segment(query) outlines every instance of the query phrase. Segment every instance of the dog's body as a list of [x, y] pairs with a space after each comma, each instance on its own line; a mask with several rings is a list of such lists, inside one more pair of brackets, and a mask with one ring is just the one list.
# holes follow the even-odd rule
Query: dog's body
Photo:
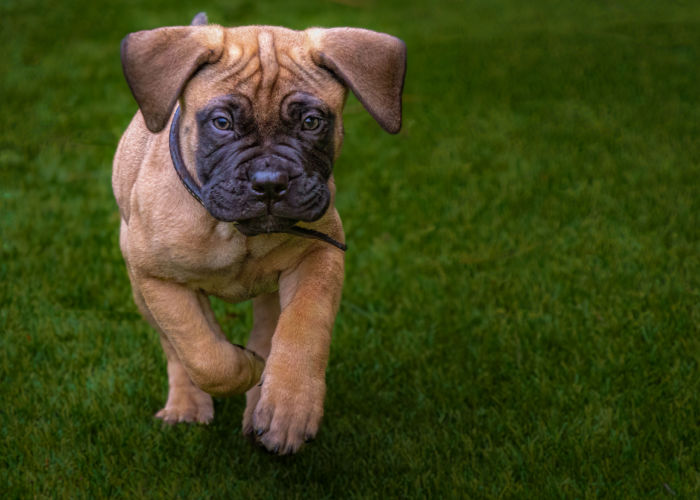
[[[209, 422], [213, 417], [212, 395], [248, 394], [242, 431], [256, 435], [264, 446], [273, 452], [290, 453], [316, 434], [323, 411], [326, 367], [332, 328], [342, 289], [344, 253], [327, 242], [286, 233], [297, 223], [343, 242], [342, 224], [333, 203], [335, 188], [331, 170], [342, 143], [342, 111], [348, 85], [385, 129], [396, 133], [400, 126], [400, 101], [405, 65], [404, 43], [390, 36], [359, 29], [314, 29], [298, 32], [282, 28], [260, 26], [225, 29], [214, 25], [166, 28], [131, 34], [122, 44], [123, 69], [140, 108], [120, 141], [114, 160], [113, 185], [121, 216], [120, 246], [126, 262], [136, 303], [144, 316], [158, 331], [167, 357], [170, 389], [166, 405], [156, 416], [168, 422]], [[234, 302], [253, 299], [254, 323], [247, 349], [228, 343], [209, 305], [209, 294]], [[201, 187], [201, 203], [187, 191], [174, 167], [168, 133], [178, 99], [182, 118], [173, 131], [186, 171]]]

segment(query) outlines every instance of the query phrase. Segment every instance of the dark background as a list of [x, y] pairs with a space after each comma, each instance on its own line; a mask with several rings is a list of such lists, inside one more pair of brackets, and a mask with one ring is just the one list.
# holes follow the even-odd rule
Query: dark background
[[[700, 155], [700, 2], [491, 1], [443, 2], [348, 0], [330, 1], [72, 2], [4, 1], [0, 5], [0, 285], [0, 488], [3, 497], [388, 497], [697, 497], [700, 492], [700, 289], [699, 196]], [[335, 168], [339, 206], [349, 242], [344, 298], [334, 332], [324, 424], [317, 440], [293, 458], [278, 459], [254, 448], [239, 434], [244, 398], [218, 399], [213, 425], [164, 428], [152, 416], [166, 400], [165, 365], [156, 335], [136, 312], [118, 245], [118, 213], [110, 187], [111, 161], [118, 139], [137, 108], [121, 75], [118, 43], [127, 32], [188, 23], [200, 9], [223, 25], [358, 26], [391, 33], [406, 41], [409, 53], [403, 130], [399, 136], [385, 135], [353, 97], [347, 102], [345, 150]], [[251, 322], [249, 305], [214, 305], [233, 341], [244, 342]]]

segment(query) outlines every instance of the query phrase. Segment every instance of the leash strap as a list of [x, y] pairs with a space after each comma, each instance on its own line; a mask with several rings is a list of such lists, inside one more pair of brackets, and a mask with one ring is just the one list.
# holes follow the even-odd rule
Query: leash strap
[[313, 238], [321, 240], [330, 244], [338, 248], [344, 252], [347, 250], [347, 245], [336, 240], [321, 232], [311, 229], [298, 226], [295, 225], [288, 229], [282, 232], [290, 234], [308, 238]]
[[189, 172], [185, 167], [181, 154], [179, 144], [179, 128], [180, 110], [179, 105], [175, 112], [169, 134], [169, 146], [171, 158], [175, 169], [181, 181], [189, 193], [203, 206], [204, 206], [199, 188], [191, 176]]
[[[176, 172], [182, 183], [189, 193], [204, 207], [199, 187], [186, 168], [181, 153], [179, 143], [179, 134], [180, 108], [178, 106], [175, 112], [169, 132], [169, 146], [171, 158]], [[347, 251], [347, 245], [338, 241], [323, 233], [315, 230], [294, 225], [288, 229], [283, 231], [274, 231], [278, 233], [285, 233], [307, 238], [318, 239], [334, 246], [343, 251]]]

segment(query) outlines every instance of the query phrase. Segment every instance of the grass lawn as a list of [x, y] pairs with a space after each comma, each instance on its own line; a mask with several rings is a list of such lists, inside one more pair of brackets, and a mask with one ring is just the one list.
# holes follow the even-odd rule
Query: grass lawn
[[[313, 498], [317, 497], [700, 498], [700, 2], [494, 0], [427, 2], [415, 0], [257, 1], [209, 0], [184, 6], [162, 0], [118, 2], [6, 0], [0, 3], [0, 347], [0, 497]], [[293, 458], [275, 458], [250, 445], [239, 433], [244, 398], [219, 399], [213, 425], [164, 428], [152, 416], [166, 400], [167, 380], [159, 340], [136, 310], [118, 245], [118, 211], [110, 190], [111, 160], [118, 140], [136, 108], [121, 72], [118, 43], [127, 32], [188, 22], [199, 9], [223, 25], [359, 26], [392, 33], [407, 41], [409, 57], [402, 133], [387, 136], [353, 97], [347, 102], [345, 150], [335, 167], [339, 207], [348, 237], [347, 277], [327, 374], [326, 416], [317, 440]], [[249, 304], [214, 304], [233, 341], [244, 342], [252, 320]]]

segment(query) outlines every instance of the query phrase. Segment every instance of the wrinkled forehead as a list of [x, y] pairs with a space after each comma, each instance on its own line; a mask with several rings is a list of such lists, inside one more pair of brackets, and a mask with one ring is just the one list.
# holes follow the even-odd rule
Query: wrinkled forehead
[[185, 89], [184, 96], [188, 106], [193, 104], [196, 109], [201, 109], [212, 99], [218, 96], [232, 94], [241, 94], [249, 98], [253, 105], [254, 113], [259, 120], [263, 121], [267, 118], [276, 117], [282, 100], [292, 92], [299, 91], [314, 95], [326, 103], [331, 110], [341, 111], [347, 91], [328, 71], [316, 65], [312, 57], [313, 45], [306, 32], [266, 26], [241, 27], [225, 29], [224, 48], [221, 59], [215, 64], [207, 65], [194, 76]]

